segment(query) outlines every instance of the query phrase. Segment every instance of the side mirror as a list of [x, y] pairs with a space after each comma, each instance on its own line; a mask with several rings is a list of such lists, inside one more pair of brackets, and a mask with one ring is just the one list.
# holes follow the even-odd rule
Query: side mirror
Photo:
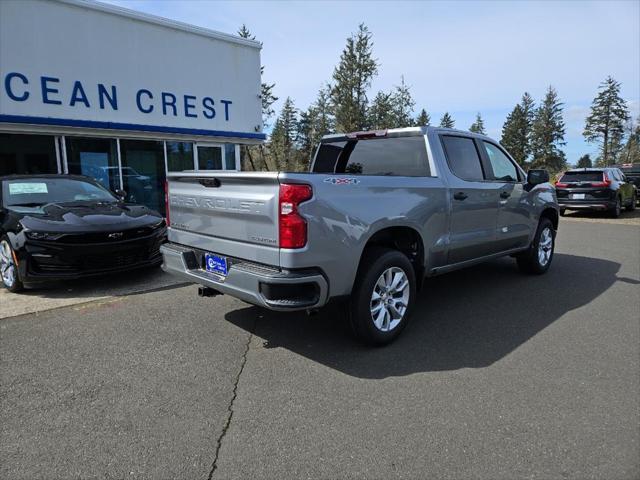
[[548, 171], [543, 169], [533, 169], [528, 171], [527, 176], [527, 183], [534, 186], [540, 184], [549, 182], [550, 178]]
[[125, 200], [127, 195], [126, 191], [125, 191], [121, 189], [116, 189], [114, 192], [118, 198], [122, 201], [124, 201]]

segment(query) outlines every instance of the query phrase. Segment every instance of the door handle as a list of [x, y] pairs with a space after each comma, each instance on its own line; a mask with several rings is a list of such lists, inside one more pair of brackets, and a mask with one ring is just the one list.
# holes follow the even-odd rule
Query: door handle
[[465, 200], [468, 196], [466, 193], [462, 192], [458, 192], [453, 195], [454, 199], [459, 200]]
[[510, 197], [511, 194], [510, 193], [506, 191], [502, 191], [500, 194], [500, 196], [502, 199], [506, 199]]

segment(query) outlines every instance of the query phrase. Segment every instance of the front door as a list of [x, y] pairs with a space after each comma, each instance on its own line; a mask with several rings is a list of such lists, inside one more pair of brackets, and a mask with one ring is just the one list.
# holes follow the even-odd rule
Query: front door
[[527, 204], [529, 196], [524, 190], [524, 174], [499, 146], [483, 140], [479, 142], [481, 154], [484, 160], [485, 169], [487, 173], [488, 181], [495, 185], [498, 190], [498, 200], [499, 204], [496, 229], [496, 251], [504, 251], [527, 246], [529, 241], [532, 226], [534, 222], [531, 216], [531, 207]]
[[498, 209], [499, 186], [491, 182], [486, 182], [484, 170], [476, 143], [473, 138], [455, 135], [442, 135], [442, 143], [450, 170], [453, 174], [449, 179], [450, 188], [449, 192], [451, 205], [450, 232], [448, 259], [448, 264], [454, 264], [486, 256], [496, 251], [496, 221]]

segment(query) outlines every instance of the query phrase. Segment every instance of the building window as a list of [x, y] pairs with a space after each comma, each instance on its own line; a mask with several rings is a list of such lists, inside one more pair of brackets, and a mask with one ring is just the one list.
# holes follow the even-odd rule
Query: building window
[[225, 170], [237, 170], [236, 163], [236, 144], [224, 144], [225, 154]]
[[164, 155], [164, 142], [159, 141], [120, 140], [120, 154], [121, 158], [123, 187], [127, 194], [127, 201], [144, 205], [165, 215], [164, 194], [164, 183], [166, 179]]
[[97, 181], [107, 188], [113, 191], [120, 189], [120, 179], [117, 155], [117, 149], [116, 140], [112, 139], [77, 137], [65, 137], [67, 165], [69, 175], [73, 174], [89, 176]]
[[58, 164], [55, 145], [55, 137], [43, 135], [9, 134], [0, 134], [0, 175], [19, 174], [53, 174], [58, 173]]
[[173, 172], [187, 171], [195, 169], [194, 162], [194, 150], [193, 143], [187, 142], [170, 142], [166, 142], [167, 156], [167, 165], [168, 171]]
[[221, 146], [217, 145], [198, 145], [197, 149], [198, 159], [198, 170], [223, 170], [223, 150]]

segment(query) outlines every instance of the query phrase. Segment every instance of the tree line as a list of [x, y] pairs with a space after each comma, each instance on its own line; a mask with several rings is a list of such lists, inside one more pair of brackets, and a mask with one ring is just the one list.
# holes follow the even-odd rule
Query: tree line
[[[293, 99], [287, 96], [277, 117], [272, 105], [279, 99], [274, 95], [275, 84], [263, 83], [261, 88], [263, 123], [266, 129], [276, 116], [268, 142], [261, 146], [243, 147], [243, 169], [302, 171], [307, 170], [316, 148], [322, 136], [332, 133], [431, 125], [431, 117], [424, 107], [414, 116], [416, 104], [404, 77], [389, 91], [379, 91], [371, 97], [371, 83], [378, 73], [380, 64], [374, 56], [372, 34], [365, 24], [360, 24], [357, 31], [347, 39], [331, 79], [320, 88], [314, 102], [306, 109], [298, 109]], [[555, 88], [549, 86], [544, 97], [538, 105], [530, 94], [525, 92], [520, 101], [508, 115], [502, 129], [501, 142], [519, 164], [524, 168], [545, 168], [554, 173], [564, 170], [568, 163], [562, 147], [566, 145], [562, 103]], [[620, 95], [621, 84], [609, 76], [600, 86], [586, 121], [583, 134], [587, 142], [599, 144], [599, 155], [593, 160], [586, 154], [578, 160], [577, 166], [607, 165], [640, 162], [640, 117], [635, 122], [631, 119], [627, 105]], [[479, 112], [467, 130], [485, 135], [484, 120]], [[446, 111], [437, 125], [446, 128], [455, 128], [455, 119]], [[255, 39], [244, 24], [238, 32], [241, 37]]]

